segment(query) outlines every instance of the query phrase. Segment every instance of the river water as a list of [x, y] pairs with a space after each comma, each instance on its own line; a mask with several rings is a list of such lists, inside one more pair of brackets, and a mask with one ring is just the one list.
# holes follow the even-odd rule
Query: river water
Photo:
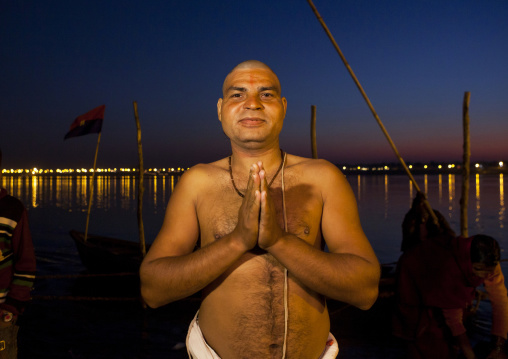
[[[199, 300], [192, 298], [174, 303], [157, 310], [143, 309], [138, 300], [138, 279], [131, 277], [86, 277], [69, 232], [72, 228], [83, 231], [86, 222], [91, 176], [15, 176], [3, 175], [2, 186], [24, 203], [28, 210], [29, 220], [36, 252], [38, 268], [32, 303], [23, 318], [19, 338], [19, 355], [20, 359], [51, 358], [187, 358], [183, 345], [188, 324], [199, 305]], [[394, 263], [400, 255], [401, 223], [416, 193], [407, 177], [403, 175], [346, 174], [347, 178], [356, 197], [362, 225], [382, 264]], [[339, 340], [341, 357], [358, 358], [403, 358], [400, 345], [390, 337], [388, 318], [382, 307], [375, 311], [359, 312], [336, 303], [330, 303], [332, 330]], [[96, 177], [92, 202], [89, 232], [138, 241], [137, 210], [137, 179], [133, 176], [110, 175]], [[503, 174], [490, 175], [473, 175], [470, 184], [468, 212], [468, 234], [484, 233], [497, 238], [503, 251], [502, 258], [507, 259], [508, 237], [508, 222], [504, 197], [505, 187]], [[421, 190], [427, 193], [430, 204], [445, 216], [454, 230], [460, 233], [461, 176], [452, 174], [415, 175]], [[167, 202], [178, 179], [178, 175], [145, 176], [145, 191], [143, 203], [143, 218], [147, 243], [151, 242], [161, 226]], [[486, 335], [490, 324], [490, 309], [488, 303], [482, 302], [477, 320], [481, 335]], [[508, 274], [508, 262], [502, 262], [503, 271]]]

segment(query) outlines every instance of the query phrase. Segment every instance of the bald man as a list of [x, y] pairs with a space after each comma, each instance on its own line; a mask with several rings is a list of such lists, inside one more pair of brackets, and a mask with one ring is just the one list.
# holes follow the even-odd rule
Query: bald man
[[288, 102], [281, 95], [281, 86], [275, 73], [264, 63], [252, 60], [237, 65], [227, 76], [223, 85], [223, 96], [217, 103], [218, 117], [224, 132], [231, 141], [232, 155], [215, 162], [195, 165], [181, 177], [169, 201], [163, 225], [140, 268], [142, 297], [150, 307], [159, 307], [202, 290], [203, 296], [200, 308], [189, 328], [187, 347], [191, 358], [299, 358], [312, 359], [337, 357], [338, 346], [331, 332], [326, 297], [348, 303], [365, 310], [371, 307], [377, 298], [380, 269], [377, 258], [362, 229], [354, 196], [343, 174], [330, 162], [291, 155], [280, 150], [279, 139]]

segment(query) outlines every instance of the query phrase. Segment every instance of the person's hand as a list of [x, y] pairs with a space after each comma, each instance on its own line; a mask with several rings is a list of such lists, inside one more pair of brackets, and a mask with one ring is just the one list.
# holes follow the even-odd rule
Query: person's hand
[[504, 351], [495, 349], [490, 352], [486, 359], [507, 359], [508, 357], [508, 356]]
[[493, 336], [492, 341], [494, 348], [489, 354], [486, 359], [507, 359], [508, 357], [505, 350], [504, 351], [505, 339], [497, 336]]
[[254, 164], [251, 168], [246, 192], [239, 210], [237, 224], [233, 232], [240, 240], [246, 251], [250, 250], [256, 246], [258, 239], [259, 224], [260, 202], [261, 193], [260, 192], [260, 176], [259, 174], [260, 170], [258, 165]]
[[4, 310], [0, 310], [0, 328], [5, 328], [10, 326], [14, 324], [16, 320], [16, 315], [8, 311]]
[[268, 250], [268, 248], [272, 246], [284, 235], [284, 231], [280, 227], [278, 223], [276, 210], [274, 202], [270, 194], [266, 177], [266, 173], [261, 162], [259, 162], [258, 165], [260, 169], [261, 189], [261, 211], [259, 225], [259, 234], [258, 245], [263, 249]]
[[466, 359], [476, 359], [476, 356], [474, 351], [470, 343], [467, 333], [463, 333], [455, 337], [457, 343], [463, 355]]

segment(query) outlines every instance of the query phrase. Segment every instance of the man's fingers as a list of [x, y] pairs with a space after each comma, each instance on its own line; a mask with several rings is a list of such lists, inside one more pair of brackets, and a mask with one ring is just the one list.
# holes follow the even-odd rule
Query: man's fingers
[[[259, 202], [259, 196], [256, 200], [256, 191], [260, 191], [260, 186], [259, 173], [257, 173], [257, 169], [252, 167], [249, 173], [249, 181], [247, 184], [247, 189], [245, 193], [244, 203], [245, 203], [250, 207], [252, 207], [256, 201]], [[256, 208], [259, 210], [259, 207]]]
[[260, 170], [259, 174], [260, 180], [260, 186], [261, 190], [264, 190], [263, 186], [264, 184], [266, 188], [266, 172], [264, 170]]
[[263, 191], [260, 193], [260, 197], [261, 215], [261, 221], [263, 221], [265, 220], [264, 216], [266, 216], [267, 212], [267, 191]]
[[246, 192], [243, 201], [241, 213], [243, 212], [242, 216], [249, 222], [252, 221], [259, 222], [260, 200], [260, 183], [259, 168], [255, 163], [251, 167], [249, 174], [249, 178]]
[[251, 166], [246, 192], [244, 196], [242, 204], [239, 211], [238, 223], [235, 230], [239, 231], [240, 236], [243, 240], [247, 250], [251, 249], [257, 244], [259, 225], [260, 201], [261, 196], [260, 185], [259, 167], [255, 164]]
[[245, 196], [250, 198], [254, 196], [256, 190], [259, 190], [260, 181], [259, 178], [259, 167], [255, 164], [253, 164], [250, 169], [248, 182], [247, 184], [247, 188]]

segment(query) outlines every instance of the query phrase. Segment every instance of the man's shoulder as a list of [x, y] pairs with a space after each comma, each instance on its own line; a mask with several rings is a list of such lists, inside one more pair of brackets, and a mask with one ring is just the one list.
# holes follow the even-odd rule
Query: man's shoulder
[[292, 166], [296, 166], [301, 167], [306, 169], [309, 168], [328, 170], [333, 168], [338, 170], [338, 167], [333, 164], [327, 160], [323, 159], [317, 159], [305, 157], [297, 156], [298, 155], [287, 154], [287, 165], [288, 167]]
[[206, 183], [210, 183], [210, 179], [216, 179], [220, 176], [227, 172], [227, 159], [223, 159], [218, 161], [210, 163], [200, 163], [193, 166], [184, 172], [179, 180], [182, 184], [186, 183], [200, 188], [202, 184]]
[[183, 173], [185, 176], [194, 178], [195, 177], [208, 176], [213, 175], [224, 172], [227, 168], [227, 158], [226, 158], [210, 163], [200, 163], [193, 166]]
[[327, 160], [323, 159], [316, 159], [303, 157], [292, 155], [288, 155], [287, 167], [293, 170], [301, 176], [310, 178], [314, 181], [319, 180], [327, 181], [326, 180], [334, 179], [338, 176], [343, 177], [342, 173], [338, 167]]

